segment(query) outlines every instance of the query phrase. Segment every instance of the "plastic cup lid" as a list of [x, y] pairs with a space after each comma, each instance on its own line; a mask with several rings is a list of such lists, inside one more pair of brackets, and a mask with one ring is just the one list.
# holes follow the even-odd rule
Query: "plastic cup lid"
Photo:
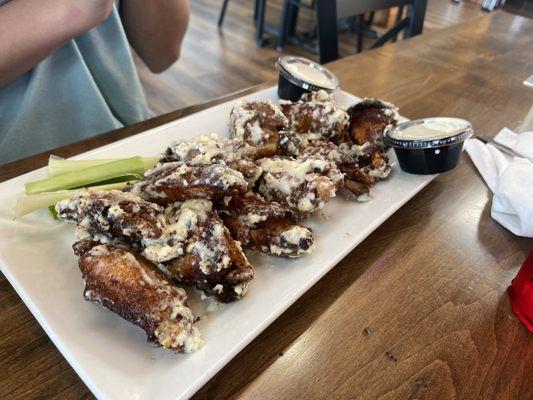
[[463, 119], [446, 117], [434, 117], [404, 122], [386, 132], [385, 137], [385, 142], [393, 147], [412, 148], [425, 148], [440, 147], [455, 143], [462, 142], [472, 134], [472, 128], [471, 123]]
[[280, 74], [286, 79], [296, 85], [305, 89], [314, 91], [319, 90], [333, 91], [339, 87], [339, 82], [335, 75], [322, 66], [312, 61], [302, 57], [290, 56], [284, 56], [279, 58], [278, 62]]

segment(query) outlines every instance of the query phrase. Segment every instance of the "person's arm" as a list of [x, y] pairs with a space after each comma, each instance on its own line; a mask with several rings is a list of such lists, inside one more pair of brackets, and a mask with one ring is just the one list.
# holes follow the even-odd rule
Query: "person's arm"
[[13, 0], [0, 7], [0, 87], [12, 81], [32, 68], [45, 58], [56, 49], [73, 38], [87, 31], [104, 21], [111, 12], [113, 5], [113, 0]]
[[187, 29], [189, 20], [189, 5], [188, 0], [121, 0], [120, 12], [128, 39], [132, 47], [152, 72], [157, 73], [164, 71], [179, 58], [181, 45]]

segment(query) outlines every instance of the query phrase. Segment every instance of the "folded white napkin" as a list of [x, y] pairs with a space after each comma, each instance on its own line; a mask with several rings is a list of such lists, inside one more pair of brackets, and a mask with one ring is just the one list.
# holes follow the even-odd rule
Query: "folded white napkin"
[[476, 139], [470, 139], [465, 142], [465, 149], [490, 189], [494, 193], [491, 212], [492, 218], [518, 236], [533, 237], [533, 162], [533, 132], [526, 132], [518, 134], [505, 127], [493, 140], [512, 149], [525, 157], [509, 157], [490, 144], [485, 144]]

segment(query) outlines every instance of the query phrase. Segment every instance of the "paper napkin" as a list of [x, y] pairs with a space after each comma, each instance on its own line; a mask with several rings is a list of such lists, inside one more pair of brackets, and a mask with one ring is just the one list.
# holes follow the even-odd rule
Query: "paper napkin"
[[533, 132], [526, 132], [517, 134], [505, 127], [493, 140], [512, 149], [525, 157], [510, 157], [504, 154], [490, 144], [485, 144], [476, 139], [468, 139], [465, 144], [465, 149], [488, 186], [493, 193], [493, 199], [491, 211], [491, 217], [516, 235], [529, 237], [533, 237], [533, 163], [529, 158], [533, 159]]

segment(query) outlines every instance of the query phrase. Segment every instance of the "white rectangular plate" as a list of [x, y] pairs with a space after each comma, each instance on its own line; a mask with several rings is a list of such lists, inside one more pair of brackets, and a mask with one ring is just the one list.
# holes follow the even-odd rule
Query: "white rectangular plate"
[[[364, 204], [335, 198], [320, 213], [306, 222], [316, 233], [316, 248], [312, 254], [293, 260], [257, 255], [250, 257], [256, 271], [256, 276], [243, 300], [209, 313], [198, 323], [206, 343], [202, 349], [190, 355], [176, 354], [148, 344], [143, 331], [97, 305], [82, 300], [83, 284], [71, 246], [74, 240], [73, 226], [52, 220], [45, 209], [16, 221], [11, 220], [10, 211], [23, 191], [23, 184], [47, 176], [44, 167], [0, 184], [0, 265], [2, 271], [60, 351], [96, 396], [102, 399], [182, 399], [190, 397], [218, 371], [359, 243], [435, 177], [404, 174], [395, 163], [390, 179], [379, 183], [372, 190], [373, 200]], [[171, 141], [214, 132], [227, 137], [226, 119], [234, 100], [84, 154], [76, 158], [106, 158], [138, 155], [153, 156], [162, 152]], [[275, 87], [244, 97], [250, 100], [270, 99], [277, 101]], [[206, 303], [200, 301], [194, 290], [189, 290], [193, 309], [200, 315], [205, 315]], [[339, 92], [334, 96], [340, 104], [347, 107], [360, 99], [345, 92]]]

